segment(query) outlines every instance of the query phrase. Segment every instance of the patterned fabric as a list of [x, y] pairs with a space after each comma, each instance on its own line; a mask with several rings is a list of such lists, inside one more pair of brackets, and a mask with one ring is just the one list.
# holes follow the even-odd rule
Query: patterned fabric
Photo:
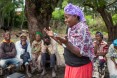
[[39, 71], [41, 68], [40, 66], [42, 65], [38, 62], [40, 62], [40, 59], [39, 59], [41, 55], [40, 52], [41, 54], [41, 48], [42, 40], [39, 42], [38, 43], [35, 39], [32, 43], [32, 59], [33, 65], [34, 67], [38, 67]]
[[80, 17], [80, 21], [84, 21], [83, 22], [87, 20], [84, 18], [84, 14], [81, 9], [77, 6], [74, 5], [70, 3], [64, 8], [64, 13], [72, 15], [76, 15]]
[[[101, 44], [100, 44], [98, 49], [97, 52], [98, 54], [100, 52], [107, 53], [108, 47], [108, 46], [107, 42], [103, 41], [102, 40]], [[94, 41], [93, 43], [94, 47], [96, 45], [96, 41]]]
[[[110, 77], [111, 78], [117, 78], [117, 69], [114, 63], [111, 59], [112, 58], [107, 58], [107, 64]], [[115, 60], [117, 64], [117, 59], [115, 59]]]
[[80, 54], [84, 56], [89, 57], [92, 61], [94, 57], [94, 52], [92, 40], [89, 32], [88, 27], [85, 23], [81, 22], [78, 23], [71, 28], [68, 29], [68, 41], [72, 43], [72, 44], [80, 49]]
[[[93, 69], [94, 67], [93, 73], [93, 77], [99, 78], [99, 75], [98, 66], [101, 66], [101, 61], [105, 62], [105, 57], [103, 56], [96, 56], [96, 58], [94, 60], [93, 67], [94, 65]], [[103, 53], [107, 53], [108, 47], [107, 42], [103, 41], [100, 43], [98, 50], [97, 48], [97, 53], [101, 53], [99, 52]], [[96, 41], [93, 42], [94, 48], [96, 45]]]
[[32, 42], [32, 53], [36, 53], [40, 54], [41, 50], [41, 47], [42, 41], [38, 42], [35, 40]]
[[106, 56], [108, 57], [112, 57], [117, 59], [117, 50], [115, 49], [113, 44], [111, 44], [109, 48], [108, 53]]
[[110, 78], [117, 78], [117, 69], [114, 63], [111, 59], [111, 57], [114, 58], [116, 63], [117, 63], [117, 50], [115, 49], [113, 44], [111, 44], [109, 48], [108, 52], [106, 56], [107, 56], [107, 64], [109, 72]]
[[96, 78], [99, 78], [99, 74], [102, 74], [98, 72], [100, 71], [98, 70], [102, 69], [101, 71], [105, 72], [104, 71], [106, 70], [102, 70], [105, 69], [106, 65], [106, 61], [104, 59], [102, 60], [101, 58], [101, 60], [97, 58], [94, 59], [93, 68], [93, 75], [92, 76]]
[[95, 58], [94, 60], [93, 67], [93, 73], [92, 77], [97, 78], [99, 78], [98, 65], [99, 67], [99, 59]]

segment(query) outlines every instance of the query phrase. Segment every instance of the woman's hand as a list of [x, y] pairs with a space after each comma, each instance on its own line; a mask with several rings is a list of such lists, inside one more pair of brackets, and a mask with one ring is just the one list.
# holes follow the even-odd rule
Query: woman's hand
[[44, 28], [44, 30], [48, 36], [52, 37], [53, 35], [54, 37], [54, 34], [50, 27], [49, 28], [49, 29]]
[[65, 38], [57, 37], [56, 37], [61, 43], [66, 44], [68, 43], [67, 35]]

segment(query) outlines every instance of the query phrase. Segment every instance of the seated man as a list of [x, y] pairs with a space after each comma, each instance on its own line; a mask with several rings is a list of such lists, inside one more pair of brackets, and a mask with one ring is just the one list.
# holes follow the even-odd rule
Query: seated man
[[41, 63], [43, 71], [42, 71], [41, 75], [44, 75], [46, 72], [46, 68], [45, 70], [47, 60], [50, 60], [50, 66], [52, 69], [52, 77], [56, 77], [55, 66], [56, 65], [61, 65], [60, 62], [61, 64], [59, 53], [58, 55], [57, 47], [57, 43], [54, 41], [56, 40], [54, 40], [48, 36], [46, 35], [43, 40], [41, 47], [42, 47], [41, 50], [42, 54], [41, 52]]
[[11, 38], [11, 36], [9, 32], [7, 32], [3, 34], [4, 39], [0, 45], [0, 65], [2, 68], [6, 68], [9, 64], [10, 65], [18, 66], [19, 62], [17, 58], [15, 58], [16, 56], [16, 51], [15, 44], [10, 40]]
[[24, 65], [26, 69], [26, 74], [29, 76], [27, 77], [31, 77], [31, 74], [29, 73], [29, 69], [31, 62], [31, 49], [30, 44], [27, 40], [27, 35], [24, 33], [23, 32], [20, 36], [20, 41], [17, 41], [15, 45], [16, 45], [17, 55], [18, 60], [19, 59], [21, 66], [23, 64]]

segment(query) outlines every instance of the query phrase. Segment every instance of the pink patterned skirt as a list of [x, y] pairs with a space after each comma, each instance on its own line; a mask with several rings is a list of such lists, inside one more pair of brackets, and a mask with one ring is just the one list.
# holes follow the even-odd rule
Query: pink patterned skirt
[[91, 62], [87, 64], [79, 67], [73, 67], [66, 65], [65, 71], [65, 75], [64, 78], [92, 78], [92, 73], [93, 69], [92, 62]]

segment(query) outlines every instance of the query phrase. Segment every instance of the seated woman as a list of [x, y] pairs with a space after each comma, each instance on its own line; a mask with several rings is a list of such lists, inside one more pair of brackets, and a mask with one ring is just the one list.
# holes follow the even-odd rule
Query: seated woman
[[108, 52], [106, 56], [107, 56], [107, 64], [109, 72], [110, 78], [117, 78], [117, 39], [113, 41], [113, 42], [109, 47], [109, 48]]
[[24, 65], [26, 69], [26, 74], [29, 76], [27, 77], [31, 77], [31, 74], [29, 72], [29, 68], [31, 64], [32, 57], [31, 56], [31, 49], [29, 41], [27, 41], [27, 35], [24, 33], [23, 33], [20, 35], [20, 39], [21, 40], [17, 41], [15, 45], [16, 45], [17, 55], [16, 57], [19, 59], [21, 66], [23, 64]]
[[[99, 73], [98, 66], [101, 68], [99, 69], [103, 69], [104, 67], [105, 62], [106, 64], [106, 59], [105, 55], [106, 55], [108, 50], [108, 46], [107, 41], [106, 43], [103, 39], [103, 34], [102, 33], [97, 31], [95, 35], [95, 41], [93, 43], [94, 47], [94, 51], [95, 55], [96, 56], [94, 60], [94, 65], [93, 63], [94, 66], [93, 77], [98, 77], [99, 75]], [[98, 64], [99, 64], [99, 65], [98, 65]]]
[[62, 62], [58, 53], [57, 48], [57, 44], [55, 40], [46, 35], [43, 40], [41, 47], [41, 63], [43, 71], [42, 71], [41, 75], [44, 75], [46, 72], [46, 68], [45, 70], [47, 60], [50, 60], [50, 66], [52, 69], [52, 77], [56, 77], [55, 66], [58, 65], [62, 65]]
[[32, 43], [32, 59], [34, 70], [38, 67], [38, 70], [41, 70], [40, 63], [39, 62], [41, 61], [37, 59], [40, 58], [41, 47], [42, 41], [42, 33], [40, 32], [36, 32], [36, 36], [34, 41]]

